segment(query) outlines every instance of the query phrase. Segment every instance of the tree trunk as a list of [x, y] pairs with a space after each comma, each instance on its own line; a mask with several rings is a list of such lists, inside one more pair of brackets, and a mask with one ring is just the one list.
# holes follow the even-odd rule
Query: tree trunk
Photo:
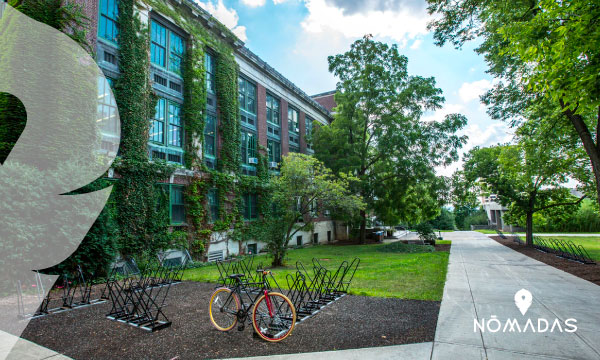
[[533, 212], [527, 212], [526, 217], [526, 246], [531, 247], [533, 247]]
[[365, 210], [361, 210], [360, 213], [361, 220], [360, 227], [360, 231], [359, 240], [360, 244], [365, 244], [366, 242], [366, 212]]
[[[600, 139], [597, 138], [595, 143], [590, 131], [581, 115], [576, 114], [566, 106], [562, 100], [560, 102], [564, 114], [570, 121], [576, 130], [583, 144], [585, 150], [590, 160], [595, 179], [595, 182], [597, 194], [597, 202], [600, 207]], [[597, 135], [600, 135], [600, 106], [599, 111], [597, 129], [596, 128]]]

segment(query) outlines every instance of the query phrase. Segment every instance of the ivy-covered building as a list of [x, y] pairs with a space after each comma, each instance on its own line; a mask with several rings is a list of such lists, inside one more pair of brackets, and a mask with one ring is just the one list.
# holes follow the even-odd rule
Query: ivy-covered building
[[[271, 176], [276, 176], [282, 157], [290, 152], [314, 153], [308, 140], [313, 127], [332, 121], [331, 113], [252, 52], [228, 29], [191, 0], [78, 0], [91, 20], [88, 39], [95, 51], [97, 62], [111, 85], [117, 84], [121, 77], [127, 77], [115, 91], [117, 103], [107, 102], [100, 106], [103, 116], [115, 116], [118, 103], [122, 124], [121, 145], [119, 151], [124, 159], [135, 158], [137, 162], [129, 162], [131, 171], [120, 171], [117, 166], [107, 174], [110, 179], [136, 173], [136, 163], [165, 161], [176, 169], [158, 180], [168, 196], [169, 224], [173, 230], [187, 232], [188, 239], [203, 238], [204, 244], [197, 244], [199, 253], [206, 249], [207, 258], [214, 259], [241, 252], [258, 252], [263, 247], [259, 241], [231, 235], [233, 227], [250, 224], [261, 216], [260, 195], [258, 189], [266, 171]], [[335, 234], [333, 223], [324, 210], [312, 233], [299, 233], [293, 245], [333, 241]], [[154, 96], [146, 127], [132, 125], [143, 111], [136, 108], [140, 102], [123, 96], [137, 97], [134, 91], [144, 93], [144, 80]], [[104, 99], [108, 90], [100, 86], [99, 97]], [[144, 137], [144, 141], [135, 146], [137, 139]], [[135, 153], [132, 148], [145, 148]], [[131, 13], [122, 14], [124, 8]], [[139, 78], [142, 71], [144, 79]]]

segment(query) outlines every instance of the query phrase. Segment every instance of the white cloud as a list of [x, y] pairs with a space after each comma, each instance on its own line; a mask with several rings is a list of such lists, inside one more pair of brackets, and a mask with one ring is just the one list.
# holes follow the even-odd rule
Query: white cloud
[[416, 39], [410, 47], [410, 49], [411, 49], [415, 50], [419, 48], [422, 43], [422, 40], [420, 39]]
[[483, 147], [487, 147], [501, 143], [506, 143], [511, 142], [513, 135], [510, 131], [510, 128], [504, 122], [495, 122], [490, 125], [483, 128], [476, 124], [472, 124], [459, 133], [462, 135], [467, 135], [468, 137], [467, 142], [460, 151], [461, 159], [446, 167], [440, 167], [436, 168], [437, 175], [450, 176], [458, 169], [462, 167], [463, 161], [462, 157], [467, 152], [477, 146]]
[[284, 3], [288, 1], [289, 0], [273, 0], [273, 3], [276, 5]]
[[242, 0], [242, 3], [250, 7], [257, 7], [264, 6], [266, 1], [267, 0]]
[[487, 90], [491, 89], [494, 83], [485, 79], [480, 80], [472, 82], [468, 83], [468, 82], [463, 83], [459, 90], [459, 95], [463, 102], [467, 103], [473, 100], [479, 100], [479, 97], [484, 94]]
[[338, 32], [349, 38], [358, 38], [370, 33], [376, 37], [391, 38], [402, 46], [406, 45], [407, 41], [428, 33], [427, 23], [430, 18], [425, 8], [417, 10], [410, 8], [387, 9], [383, 10], [369, 10], [348, 14], [341, 8], [329, 3], [325, 0], [305, 0], [305, 5], [310, 13], [302, 23], [304, 30], [309, 33]]
[[[207, 2], [203, 2], [196, 0], [194, 1], [199, 5], [207, 11], [218, 20], [230, 29], [241, 40], [245, 42], [247, 39], [245, 26], [238, 25], [239, 17], [235, 9], [229, 9], [224, 5], [223, 0], [219, 0], [216, 4], [211, 0]], [[254, 0], [247, 0], [252, 1]]]

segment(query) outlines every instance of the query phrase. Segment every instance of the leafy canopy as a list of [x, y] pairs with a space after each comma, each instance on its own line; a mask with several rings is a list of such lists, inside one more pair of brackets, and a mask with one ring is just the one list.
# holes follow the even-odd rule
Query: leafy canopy
[[[441, 89], [437, 88], [434, 79], [409, 75], [407, 69], [408, 59], [399, 53], [396, 45], [389, 46], [372, 40], [369, 35], [353, 43], [347, 53], [328, 57], [329, 69], [339, 80], [335, 97], [337, 104], [335, 119], [331, 125], [316, 129], [314, 138], [316, 155], [336, 173], [350, 173], [359, 180], [353, 184], [353, 191], [362, 195], [369, 208], [382, 218], [390, 222], [415, 218], [414, 208], [405, 206], [407, 198], [420, 201], [420, 211], [416, 217], [436, 217], [445, 188], [445, 182], [435, 176], [434, 167], [442, 165], [447, 165], [458, 159], [458, 150], [466, 141], [465, 137], [456, 135], [457, 131], [466, 125], [466, 119], [463, 115], [452, 114], [431, 123], [420, 120], [425, 112], [440, 109], [444, 101]], [[362, 213], [362, 229], [366, 221], [366, 214]]]

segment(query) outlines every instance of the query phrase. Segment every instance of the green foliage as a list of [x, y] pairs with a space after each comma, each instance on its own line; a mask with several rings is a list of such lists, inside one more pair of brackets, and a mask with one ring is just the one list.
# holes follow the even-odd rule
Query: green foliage
[[415, 229], [418, 234], [420, 239], [427, 244], [434, 245], [437, 238], [435, 234], [433, 226], [429, 223], [428, 222], [424, 222], [420, 224], [418, 224], [415, 228]]
[[[328, 58], [330, 72], [340, 79], [335, 97], [337, 104], [335, 119], [330, 126], [322, 126], [314, 131], [315, 155], [336, 173], [350, 173], [358, 178], [352, 185], [352, 192], [361, 195], [368, 205], [368, 209], [391, 224], [415, 218], [415, 210], [419, 210], [418, 215], [426, 220], [435, 216], [439, 207], [443, 204], [444, 182], [437, 179], [433, 170], [436, 166], [448, 164], [458, 158], [458, 149], [465, 143], [465, 138], [455, 133], [466, 124], [465, 116], [453, 114], [440, 121], [424, 122], [420, 120], [424, 112], [439, 109], [444, 100], [433, 79], [409, 75], [407, 69], [408, 58], [399, 54], [397, 46], [391, 46], [371, 40], [370, 35], [353, 43], [349, 52]], [[417, 192], [419, 209], [405, 207], [413, 200], [404, 201]], [[365, 238], [366, 211], [361, 214], [361, 241]]]
[[[280, 171], [280, 176], [272, 179], [270, 186], [271, 198], [276, 210], [263, 224], [262, 233], [266, 236], [267, 248], [273, 257], [273, 266], [281, 266], [289, 244], [295, 234], [300, 231], [309, 231], [313, 228], [315, 219], [319, 216], [318, 207], [325, 209], [333, 209], [339, 212], [356, 212], [364, 208], [364, 204], [359, 197], [351, 195], [348, 184], [355, 179], [342, 173], [337, 177], [317, 159], [311, 156], [291, 152], [288, 156], [284, 156]], [[303, 222], [297, 221], [303, 218]]]
[[547, 0], [529, 1], [512, 1], [508, 7], [506, 1], [492, 0], [458, 1], [428, 0], [430, 13], [436, 13], [437, 17], [429, 26], [435, 30], [434, 37], [439, 46], [449, 42], [458, 47], [471, 40], [478, 38], [480, 44], [475, 51], [484, 55], [489, 66], [488, 73], [501, 80], [482, 99], [488, 107], [488, 112], [493, 118], [508, 121], [514, 127], [526, 127], [526, 133], [536, 132], [547, 139], [542, 145], [543, 149], [553, 148], [560, 149], [562, 153], [576, 153], [585, 151], [587, 159], [571, 169], [571, 176], [580, 182], [582, 190], [590, 197], [600, 200], [600, 149], [597, 136], [599, 127], [600, 92], [598, 86], [600, 64], [596, 60], [600, 54], [599, 31], [596, 23], [600, 13], [600, 8], [597, 3], [584, 0], [562, 1]]
[[433, 228], [439, 230], [454, 230], [456, 226], [454, 217], [453, 213], [444, 207], [442, 207], [438, 216], [434, 219], [429, 221]]
[[398, 241], [377, 248], [377, 250], [381, 252], [402, 253], [421, 253], [434, 252], [435, 250], [434, 246], [428, 245], [406, 244], [402, 242]]
[[488, 218], [486, 212], [481, 208], [469, 212], [471, 213], [464, 218], [462, 227], [459, 226], [459, 229], [464, 230], [470, 230], [472, 225], [488, 225]]
[[465, 177], [471, 181], [476, 181], [483, 192], [497, 194], [499, 203], [509, 208], [511, 218], [526, 216], [528, 245], [532, 243], [533, 221], [533, 214], [539, 211], [548, 210], [555, 207], [564, 207], [578, 203], [562, 185], [567, 182], [567, 177], [576, 159], [557, 153], [555, 148], [542, 148], [536, 141], [536, 137], [520, 138], [520, 143], [513, 145], [502, 145], [485, 148], [476, 148], [470, 151], [466, 156], [464, 165]]
[[220, 152], [219, 167], [223, 172], [237, 174], [239, 171], [241, 162], [240, 149], [241, 143], [238, 92], [237, 84], [238, 78], [238, 66], [233, 57], [218, 56], [217, 61], [217, 68], [215, 76], [216, 86], [216, 90], [218, 94], [218, 104], [220, 111], [220, 122], [219, 131], [222, 137], [223, 141]]

